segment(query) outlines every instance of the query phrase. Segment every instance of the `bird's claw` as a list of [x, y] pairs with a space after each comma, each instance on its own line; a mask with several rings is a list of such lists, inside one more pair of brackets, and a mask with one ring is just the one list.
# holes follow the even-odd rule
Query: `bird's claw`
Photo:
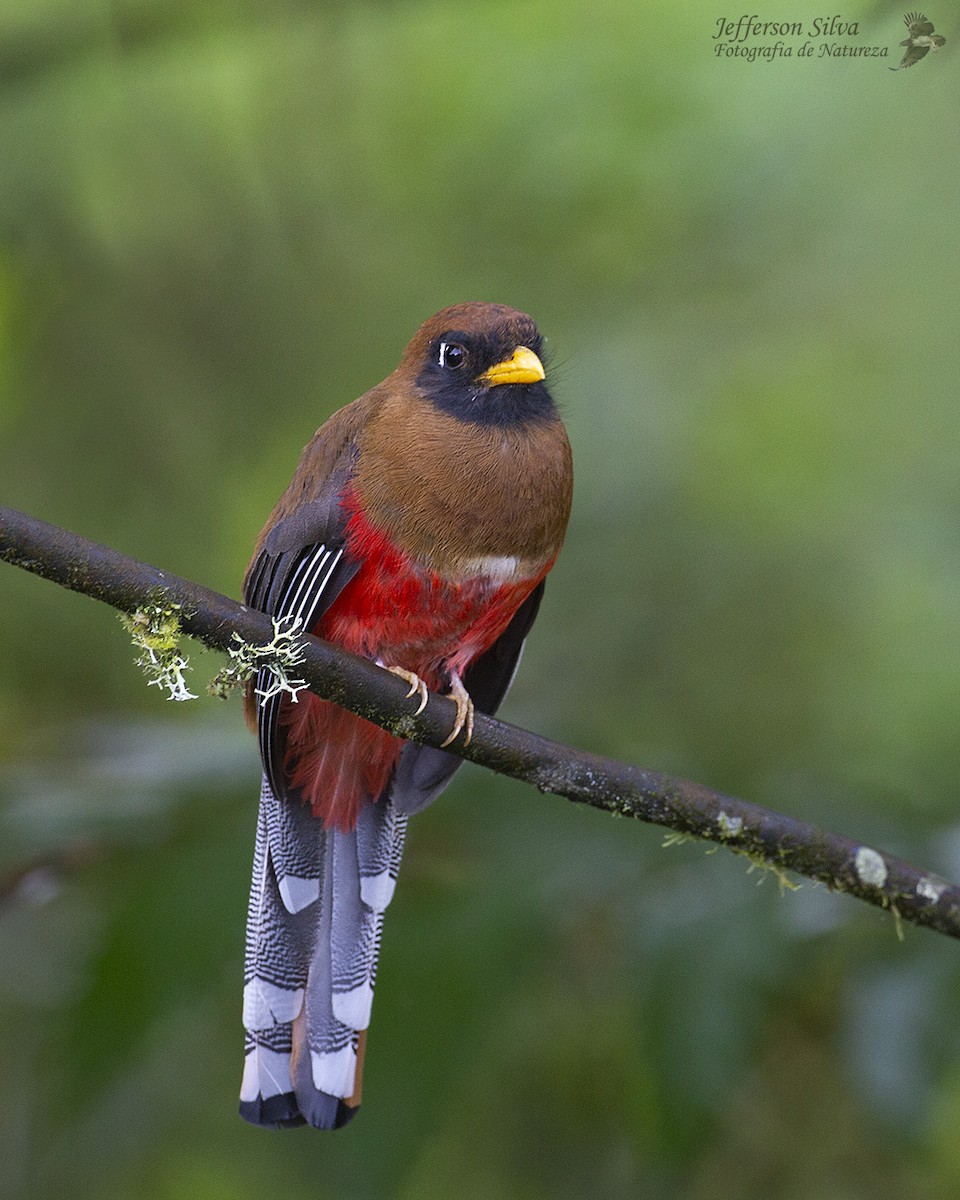
[[458, 675], [454, 673], [451, 678], [450, 695], [457, 707], [457, 715], [453, 729], [445, 741], [441, 743], [441, 748], [448, 746], [457, 738], [461, 731], [465, 730], [464, 747], [469, 745], [472, 737], [474, 721], [474, 706], [472, 700]]
[[[456, 705], [457, 711], [453, 728], [450, 734], [441, 744], [442, 749], [453, 743], [461, 732], [465, 732], [464, 746], [469, 745], [472, 738], [474, 722], [474, 706], [470, 696], [458, 675], [452, 674], [449, 695]], [[410, 685], [406, 698], [418, 694], [421, 700], [413, 715], [419, 715], [426, 706], [429, 694], [427, 684], [415, 673], [399, 666], [389, 666], [377, 659], [379, 666], [402, 679]]]
[[427, 686], [423, 680], [415, 673], [398, 666], [386, 666], [386, 670], [407, 682], [410, 686], [405, 698], [409, 698], [415, 694], [419, 695], [420, 702], [413, 715], [419, 715], [426, 706], [429, 694]]

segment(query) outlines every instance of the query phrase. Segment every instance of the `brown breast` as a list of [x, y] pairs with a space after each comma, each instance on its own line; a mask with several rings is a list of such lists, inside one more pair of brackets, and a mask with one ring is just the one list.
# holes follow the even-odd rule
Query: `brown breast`
[[419, 397], [390, 392], [387, 380], [374, 415], [358, 435], [359, 454], [354, 484], [369, 519], [413, 557], [446, 579], [488, 574], [505, 581], [533, 576], [559, 552], [568, 520], [572, 495], [572, 462], [569, 444], [560, 417], [523, 426], [501, 427], [460, 422]]

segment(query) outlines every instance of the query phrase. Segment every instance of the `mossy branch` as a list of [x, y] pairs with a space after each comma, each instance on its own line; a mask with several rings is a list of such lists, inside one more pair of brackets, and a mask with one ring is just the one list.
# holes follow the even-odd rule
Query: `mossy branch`
[[[569, 800], [667, 827], [678, 837], [686, 835], [723, 845], [784, 877], [785, 870], [797, 873], [891, 911], [896, 918], [960, 938], [960, 887], [930, 872], [920, 870], [893, 856], [799, 820], [685, 781], [577, 750], [478, 713], [470, 746], [454, 743], [449, 752]], [[151, 604], [176, 617], [183, 632], [222, 652], [236, 651], [239, 637], [247, 647], [263, 651], [276, 641], [278, 631], [271, 618], [215, 592], [16, 511], [0, 507], [0, 559], [107, 603], [127, 614], [143, 613]], [[372, 663], [312, 637], [299, 636], [297, 671], [308, 688], [402, 737], [439, 747], [452, 727], [455, 709], [452, 700], [433, 694], [420, 714], [413, 715], [407, 683]]]

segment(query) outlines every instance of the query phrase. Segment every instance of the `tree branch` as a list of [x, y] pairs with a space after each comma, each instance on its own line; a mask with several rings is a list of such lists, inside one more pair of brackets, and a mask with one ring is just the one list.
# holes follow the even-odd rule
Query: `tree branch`
[[[680, 834], [716, 842], [778, 872], [793, 871], [895, 913], [900, 919], [960, 938], [960, 887], [897, 858], [808, 823], [714, 791], [703, 786], [573, 749], [477, 712], [472, 742], [466, 749], [457, 742], [449, 752], [569, 800], [664, 826]], [[183, 632], [218, 650], [230, 650], [235, 631], [249, 644], [268, 644], [276, 633], [271, 618], [212, 591], [11, 509], [0, 508], [0, 559], [129, 613], [159, 599], [179, 606]], [[432, 693], [422, 713], [414, 717], [406, 683], [371, 662], [304, 635], [305, 655], [297, 670], [312, 690], [399, 736], [439, 747], [453, 725], [455, 707], [450, 699]]]

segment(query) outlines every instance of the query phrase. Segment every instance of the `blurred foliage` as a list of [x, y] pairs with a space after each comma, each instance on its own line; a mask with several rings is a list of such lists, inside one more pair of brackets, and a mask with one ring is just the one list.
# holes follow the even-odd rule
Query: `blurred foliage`
[[[957, 345], [956, 30], [931, 13], [949, 40], [942, 53], [890, 79], [889, 59], [734, 61], [713, 56], [717, 6], [547, 0], [350, 0], [0, 0], [0, 464], [4, 501], [234, 595], [253, 539], [315, 426], [386, 373], [420, 319], [456, 299], [498, 299], [532, 311], [550, 341], [552, 375], [576, 452], [574, 521], [506, 713], [509, 719], [608, 754], [700, 779], [958, 875], [956, 718], [960, 710]], [[960, 1191], [957, 947], [913, 930], [898, 944], [890, 918], [808, 886], [782, 897], [727, 854], [660, 845], [660, 833], [574, 809], [471, 769], [413, 826], [398, 897], [388, 917], [363, 1114], [343, 1135], [265, 1134], [238, 1121], [240, 958], [258, 772], [236, 706], [166, 705], [143, 686], [125, 635], [107, 610], [6, 567], [0, 570], [0, 867], [65, 855], [73, 870], [32, 870], [0, 914], [0, 1196], [239, 1200], [248, 1197], [643, 1197], [938, 1200]], [[859, 2], [844, 10], [868, 45], [900, 41], [902, 10]], [[198, 652], [195, 679], [217, 668]]]

